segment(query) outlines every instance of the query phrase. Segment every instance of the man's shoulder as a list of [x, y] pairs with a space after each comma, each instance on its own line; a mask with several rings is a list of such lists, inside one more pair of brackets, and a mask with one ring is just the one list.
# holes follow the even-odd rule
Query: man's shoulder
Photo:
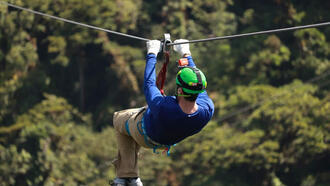
[[197, 98], [197, 101], [212, 101], [206, 92], [202, 92], [204, 93], [200, 93]]
[[164, 98], [161, 104], [160, 103], [160, 107], [164, 110], [172, 109], [176, 108], [178, 104], [176, 99], [175, 96], [164, 96]]
[[165, 96], [164, 99], [163, 105], [166, 105], [164, 106], [171, 104], [177, 104], [177, 100], [176, 100], [175, 96]]
[[201, 106], [209, 106], [206, 108], [212, 107], [210, 108], [214, 108], [214, 105], [212, 99], [205, 93], [201, 93], [203, 94], [199, 95], [196, 101], [197, 104]]

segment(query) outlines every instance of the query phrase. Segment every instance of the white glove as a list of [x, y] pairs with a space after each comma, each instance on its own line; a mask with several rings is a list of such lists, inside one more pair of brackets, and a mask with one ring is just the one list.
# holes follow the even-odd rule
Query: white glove
[[[173, 47], [174, 51], [178, 52], [182, 57], [186, 54], [191, 55], [190, 48], [189, 50], [189, 45], [188, 43], [186, 44], [182, 44], [174, 45]], [[188, 42], [188, 40], [184, 39], [177, 39], [179, 40], [175, 40], [174, 43]]]
[[153, 53], [154, 55], [155, 53], [156, 57], [161, 50], [161, 42], [158, 40], [149, 40], [149, 42], [148, 40], [146, 44], [147, 46], [147, 54]]

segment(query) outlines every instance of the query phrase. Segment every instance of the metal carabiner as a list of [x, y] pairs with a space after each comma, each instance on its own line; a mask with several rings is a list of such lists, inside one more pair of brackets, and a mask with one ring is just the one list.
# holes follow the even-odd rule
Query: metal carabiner
[[169, 52], [171, 47], [169, 46], [167, 46], [167, 44], [172, 43], [170, 34], [169, 33], [165, 33], [164, 35], [164, 39], [162, 43], [163, 48], [163, 52]]

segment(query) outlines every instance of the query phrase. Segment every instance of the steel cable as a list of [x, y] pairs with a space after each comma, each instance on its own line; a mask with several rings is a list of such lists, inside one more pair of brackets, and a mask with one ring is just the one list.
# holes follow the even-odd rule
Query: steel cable
[[276, 33], [280, 32], [296, 30], [302, 29], [319, 27], [326, 26], [330, 25], [330, 22], [323, 22], [325, 23], [320, 23], [307, 25], [291, 27], [284, 28], [278, 29], [269, 30], [256, 32], [239, 34], [234, 35], [224, 36], [217, 37], [204, 39], [192, 40], [185, 42], [171, 43], [167, 44], [167, 46], [171, 46], [181, 44], [193, 43], [204, 42], [212, 41], [216, 40], [220, 40], [237, 38], [249, 36], [252, 36], [264, 34]]
[[[167, 46], [171, 46], [181, 44], [191, 43], [206, 42], [210, 41], [219, 40], [238, 38], [242, 37], [259, 35], [263, 34], [267, 34], [280, 32], [296, 30], [302, 29], [319, 27], [326, 26], [330, 25], [330, 22], [325, 22], [321, 23], [307, 25], [299, 26], [277, 29], [247, 33], [224, 36], [209, 38], [204, 39], [192, 40], [185, 42], [171, 43], [167, 43]], [[149, 39], [132, 35], [122, 33], [102, 28], [82, 23], [63, 18], [47, 14], [37, 11], [22, 7], [7, 2], [1, 1], [0, 2], [0, 3], [4, 4], [10, 7], [29, 12], [35, 14], [65, 22], [85, 27], [110, 33], [121, 36], [144, 41], [149, 41]]]
[[149, 39], [136, 36], [122, 33], [106, 29], [95, 26], [90, 25], [67, 19], [51, 15], [37, 11], [22, 7], [13, 4], [7, 3], [9, 2], [0, 1], [1, 4], [4, 4], [10, 7], [25, 11], [35, 14], [50, 18], [65, 22], [89, 28], [102, 31], [113, 34], [118, 35], [125, 37], [129, 37], [130, 38], [144, 41], [148, 41]]

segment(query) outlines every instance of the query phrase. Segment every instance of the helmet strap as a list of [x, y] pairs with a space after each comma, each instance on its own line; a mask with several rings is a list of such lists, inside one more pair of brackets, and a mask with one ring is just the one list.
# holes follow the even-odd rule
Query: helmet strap
[[192, 68], [192, 69], [195, 73], [198, 81], [198, 85], [201, 85], [203, 88], [203, 85], [201, 75], [199, 70], [195, 68]]
[[191, 97], [191, 95], [181, 94], [177, 94], [176, 92], [175, 96], [186, 97]]
[[[181, 88], [182, 90], [182, 87], [177, 87], [175, 94], [175, 96], [186, 97], [191, 97], [191, 95], [187, 94], [178, 94], [178, 88]], [[183, 90], [182, 91], [183, 93]]]

